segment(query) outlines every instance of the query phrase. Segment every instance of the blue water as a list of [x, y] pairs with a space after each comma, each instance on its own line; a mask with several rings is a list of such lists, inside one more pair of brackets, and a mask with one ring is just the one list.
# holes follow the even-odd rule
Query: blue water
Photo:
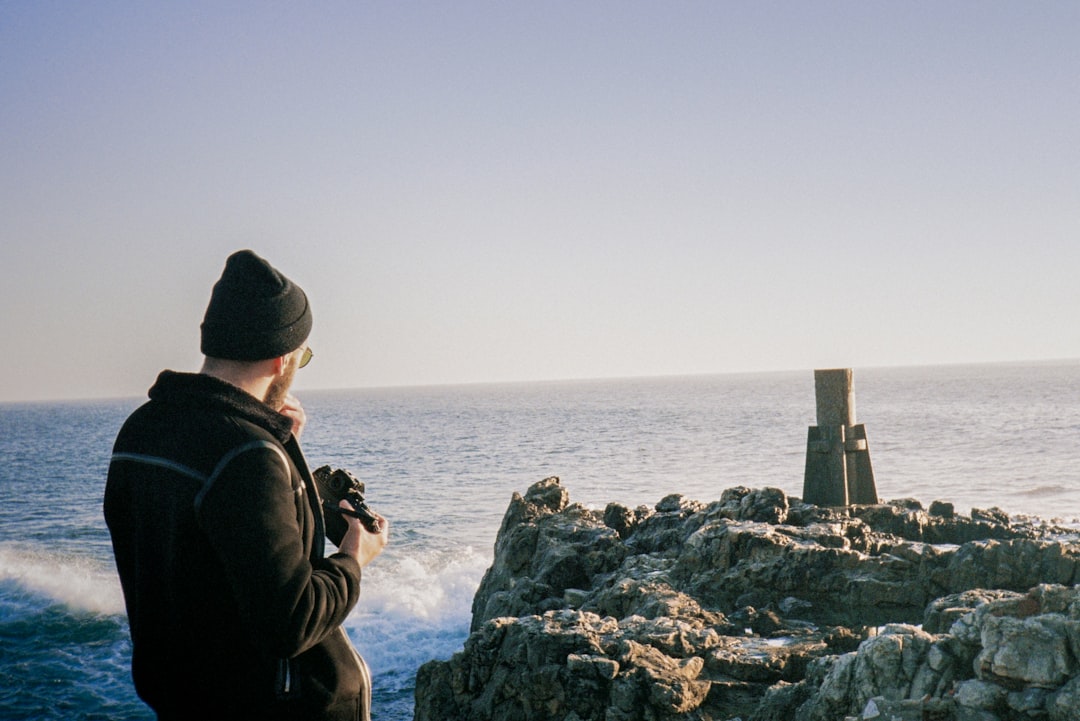
[[[414, 672], [426, 659], [447, 657], [460, 648], [467, 634], [472, 596], [490, 559], [495, 535], [511, 494], [549, 475], [560, 475], [573, 500], [597, 507], [616, 500], [630, 506], [655, 503], [672, 492], [708, 502], [733, 485], [780, 487], [794, 496], [801, 493], [807, 428], [815, 419], [813, 372], [343, 391], [298, 391], [310, 418], [303, 442], [310, 463], [347, 467], [366, 481], [369, 502], [392, 520], [392, 546], [366, 570], [361, 600], [345, 627], [375, 672], [375, 712], [381, 721], [411, 719]], [[129, 681], [130, 643], [100, 504], [112, 438], [139, 398], [94, 402], [0, 405], [0, 719], [150, 719]], [[959, 511], [990, 507], [1077, 523], [1080, 503], [1080, 360], [1056, 363], [855, 370], [858, 421], [866, 425], [879, 494], [884, 497], [953, 500]]]

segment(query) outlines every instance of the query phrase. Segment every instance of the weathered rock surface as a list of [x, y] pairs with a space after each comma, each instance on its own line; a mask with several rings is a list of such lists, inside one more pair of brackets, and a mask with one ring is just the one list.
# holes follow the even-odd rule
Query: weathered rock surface
[[1015, 719], [1080, 719], [1080, 550], [1075, 533], [1032, 519], [1012, 522], [999, 508], [958, 515], [950, 504], [936, 501], [929, 512], [913, 500], [842, 509], [808, 506], [776, 489], [732, 488], [710, 505], [670, 495], [651, 508], [630, 509], [613, 503], [601, 512], [573, 504], [557, 478], [547, 478], [511, 500], [495, 543], [495, 557], [474, 598], [471, 636], [451, 660], [428, 662], [418, 672], [415, 717], [418, 721], [549, 719], [623, 721], [677, 719], [835, 721], [851, 718], [1011, 721]]

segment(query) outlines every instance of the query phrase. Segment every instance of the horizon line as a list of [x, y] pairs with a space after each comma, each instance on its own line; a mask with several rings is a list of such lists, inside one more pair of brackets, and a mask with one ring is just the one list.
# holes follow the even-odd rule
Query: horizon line
[[[444, 388], [592, 382], [697, 378], [716, 376], [769, 375], [791, 374], [825, 369], [813, 367], [762, 370], [738, 370], [605, 376], [604, 375], [552, 378], [416, 383], [397, 383], [349, 386], [330, 386], [303, 388], [300, 393], [324, 393], [377, 390], [410, 390]], [[833, 368], [849, 367], [855, 370], [877, 370], [933, 368], [976, 366], [1023, 366], [1069, 364], [1080, 364], [1080, 357], [1060, 357], [1058, 358], [979, 361], [960, 361], [907, 364], [888, 364], [857, 366], [829, 366]], [[46, 397], [17, 400], [0, 400], [0, 407], [39, 404], [111, 402], [145, 399], [145, 395], [88, 395], [75, 397]]]

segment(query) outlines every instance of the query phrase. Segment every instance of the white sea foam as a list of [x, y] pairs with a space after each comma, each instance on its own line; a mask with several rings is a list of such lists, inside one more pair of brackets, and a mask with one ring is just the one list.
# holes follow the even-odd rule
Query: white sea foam
[[73, 610], [107, 615], [124, 614], [123, 595], [114, 569], [102, 566], [96, 559], [69, 555], [52, 554], [14, 543], [0, 543], [0, 581], [13, 583], [27, 592], [44, 596]]
[[377, 675], [393, 685], [386, 677], [395, 678], [408, 686], [418, 666], [429, 659], [445, 659], [460, 648], [468, 634], [473, 596], [490, 560], [467, 547], [456, 553], [431, 553], [378, 559], [365, 570], [361, 600], [357, 608], [345, 623], [346, 629]]
[[376, 560], [364, 572], [363, 593], [360, 604], [361, 612], [401, 619], [439, 620], [469, 615], [472, 598], [484, 571], [490, 563], [490, 558], [479, 555], [469, 546], [454, 554], [419, 553], [398, 558], [389, 557]]

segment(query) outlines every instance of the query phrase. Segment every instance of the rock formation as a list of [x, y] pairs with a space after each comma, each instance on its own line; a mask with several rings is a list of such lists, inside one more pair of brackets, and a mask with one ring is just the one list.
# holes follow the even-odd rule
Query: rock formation
[[935, 502], [927, 512], [916, 500], [829, 510], [806, 504], [775, 489], [729, 488], [715, 503], [703, 504], [673, 494], [650, 508], [611, 504], [601, 512], [573, 504], [557, 478], [549, 478], [512, 498], [495, 542], [495, 557], [474, 598], [471, 633], [462, 650], [447, 661], [429, 661], [417, 673], [416, 721], [604, 720], [837, 721], [844, 719], [987, 721], [1080, 719], [1080, 586], [1080, 550], [1076, 534], [1035, 519], [1012, 520], [997, 508], [959, 516], [948, 503]]

